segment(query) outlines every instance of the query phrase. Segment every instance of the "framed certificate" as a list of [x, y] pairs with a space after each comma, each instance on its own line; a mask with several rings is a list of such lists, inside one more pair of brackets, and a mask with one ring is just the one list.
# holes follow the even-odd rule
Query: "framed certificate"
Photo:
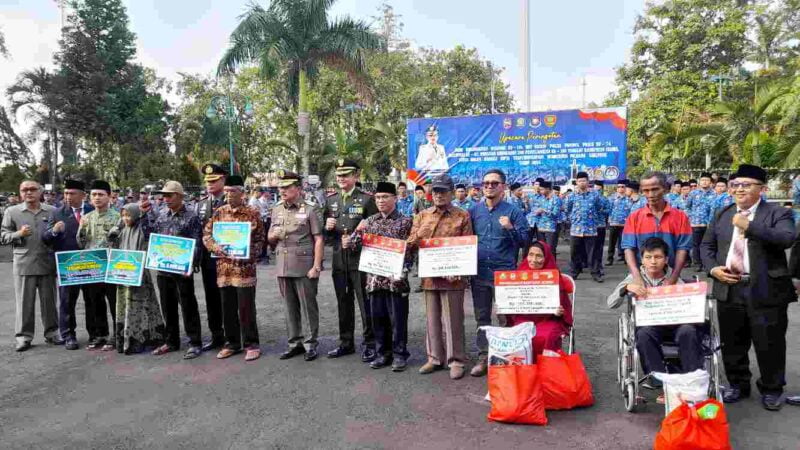
[[434, 277], [459, 276], [470, 276], [477, 275], [477, 235], [457, 237], [440, 237], [421, 240], [419, 244], [419, 277], [423, 278]]
[[706, 320], [706, 297], [708, 286], [707, 282], [699, 282], [676, 285], [647, 288], [647, 297], [634, 300], [634, 307], [636, 326], [649, 326], [670, 325], [702, 323]]
[[520, 271], [495, 271], [494, 278], [496, 308], [497, 314], [555, 314], [560, 304], [560, 294], [559, 290], [560, 274], [558, 270], [550, 270]]

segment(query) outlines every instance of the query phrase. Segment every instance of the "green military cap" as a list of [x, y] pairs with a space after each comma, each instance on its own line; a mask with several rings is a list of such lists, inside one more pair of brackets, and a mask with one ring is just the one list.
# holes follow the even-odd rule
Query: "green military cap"
[[302, 179], [300, 175], [296, 173], [282, 169], [277, 170], [278, 182], [278, 187], [288, 187], [294, 184], [300, 184]]
[[220, 165], [209, 163], [202, 166], [201, 171], [204, 177], [204, 181], [215, 181], [228, 174]]
[[335, 175], [348, 175], [353, 172], [360, 170], [360, 167], [356, 161], [349, 159], [344, 158], [340, 158], [336, 160], [335, 169]]

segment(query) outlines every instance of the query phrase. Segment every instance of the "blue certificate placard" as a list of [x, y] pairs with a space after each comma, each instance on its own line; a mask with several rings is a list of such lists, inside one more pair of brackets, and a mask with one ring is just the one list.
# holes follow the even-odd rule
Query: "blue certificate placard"
[[145, 268], [166, 272], [184, 275], [188, 275], [192, 273], [196, 240], [192, 239], [158, 234], [151, 234], [149, 239], [146, 263]]
[[108, 262], [108, 250], [104, 248], [100, 249], [94, 249], [73, 251], [55, 252], [57, 270], [58, 286], [69, 286], [104, 282], [106, 274]]
[[106, 283], [137, 287], [141, 286], [145, 263], [146, 253], [142, 251], [135, 251], [112, 249], [109, 252], [109, 262], [105, 281]]
[[212, 235], [214, 240], [227, 254], [230, 259], [250, 259], [250, 246], [251, 226], [251, 222], [216, 222], [213, 224]]

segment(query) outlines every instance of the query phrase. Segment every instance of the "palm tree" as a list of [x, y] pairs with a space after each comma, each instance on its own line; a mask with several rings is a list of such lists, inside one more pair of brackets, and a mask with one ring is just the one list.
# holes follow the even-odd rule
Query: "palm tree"
[[740, 162], [752, 163], [757, 165], [761, 164], [761, 152], [772, 139], [772, 132], [777, 119], [774, 114], [776, 110], [773, 106], [788, 94], [787, 88], [781, 86], [774, 86], [759, 90], [751, 99], [721, 102], [712, 107], [712, 113], [722, 123], [730, 153], [740, 158]]
[[307, 125], [303, 125], [308, 119], [308, 99], [309, 87], [316, 79], [321, 63], [345, 71], [351, 81], [361, 93], [366, 93], [365, 55], [367, 51], [385, 48], [385, 40], [372, 31], [367, 23], [347, 17], [329, 21], [328, 11], [336, 0], [273, 0], [267, 9], [255, 4], [243, 15], [241, 21], [230, 37], [230, 46], [219, 63], [218, 74], [230, 73], [243, 64], [254, 63], [258, 65], [263, 75], [271, 79], [282, 73], [286, 78], [288, 96], [298, 107], [298, 125], [304, 138], [304, 150], [302, 154], [302, 170], [304, 175], [308, 175], [310, 138]]
[[56, 76], [42, 67], [36, 69], [23, 71], [18, 77], [16, 82], [7, 88], [6, 94], [10, 102], [10, 111], [15, 118], [20, 111], [25, 115], [23, 119], [32, 123], [32, 135], [38, 138], [44, 134], [45, 151], [42, 164], [50, 167], [51, 180], [55, 185], [58, 153], [59, 131], [59, 123], [57, 115], [57, 83]]

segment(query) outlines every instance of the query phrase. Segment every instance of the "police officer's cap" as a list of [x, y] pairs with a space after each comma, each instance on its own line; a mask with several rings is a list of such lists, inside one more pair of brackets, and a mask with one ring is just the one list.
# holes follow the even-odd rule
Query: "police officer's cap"
[[351, 159], [344, 158], [340, 158], [336, 160], [335, 171], [335, 175], [348, 175], [361, 169], [357, 162]]
[[426, 134], [438, 134], [438, 127], [435, 125], [430, 125], [426, 130]]
[[203, 175], [206, 182], [219, 180], [221, 178], [227, 175], [227, 173], [220, 165], [209, 163], [204, 165], [201, 169]]
[[278, 179], [278, 187], [289, 187], [295, 184], [301, 184], [301, 176], [293, 172], [281, 169], [277, 171]]

